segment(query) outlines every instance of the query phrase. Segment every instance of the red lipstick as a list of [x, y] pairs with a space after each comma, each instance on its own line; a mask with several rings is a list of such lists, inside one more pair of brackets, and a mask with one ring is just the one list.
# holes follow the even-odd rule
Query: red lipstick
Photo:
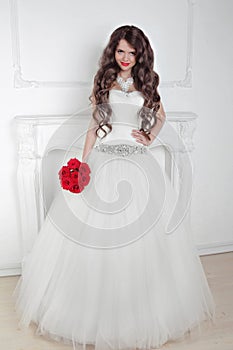
[[130, 63], [121, 62], [121, 65], [124, 66], [128, 66]]

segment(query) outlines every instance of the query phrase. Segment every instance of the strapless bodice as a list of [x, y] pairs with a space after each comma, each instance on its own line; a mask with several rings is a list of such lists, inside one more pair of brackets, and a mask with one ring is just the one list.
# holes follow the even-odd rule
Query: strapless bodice
[[143, 105], [144, 101], [142, 94], [138, 91], [134, 91], [126, 93], [121, 90], [112, 89], [109, 93], [109, 103], [112, 109], [112, 114], [110, 120], [112, 127], [112, 131], [105, 137], [102, 140], [98, 138], [97, 144], [121, 140], [130, 142], [139, 145], [135, 138], [131, 136], [132, 129], [136, 129], [140, 128], [140, 119], [138, 116], [138, 112]]
[[144, 100], [143, 96], [141, 92], [136, 90], [126, 93], [121, 90], [113, 89], [111, 89], [109, 93], [109, 102], [112, 103], [125, 103], [130, 104], [143, 105], [144, 101]]

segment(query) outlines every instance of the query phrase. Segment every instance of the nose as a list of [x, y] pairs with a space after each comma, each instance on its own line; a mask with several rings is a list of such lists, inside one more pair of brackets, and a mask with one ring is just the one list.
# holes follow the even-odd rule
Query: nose
[[124, 56], [123, 57], [124, 61], [128, 61], [129, 60], [129, 56], [127, 52], [124, 52]]

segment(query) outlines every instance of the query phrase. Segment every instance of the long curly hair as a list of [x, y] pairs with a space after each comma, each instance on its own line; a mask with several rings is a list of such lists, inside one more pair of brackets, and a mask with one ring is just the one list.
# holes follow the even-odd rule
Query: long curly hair
[[95, 132], [99, 138], [99, 132], [101, 129], [104, 133], [104, 138], [107, 134], [104, 125], [109, 129], [108, 133], [112, 131], [112, 126], [110, 122], [110, 118], [112, 111], [110, 104], [108, 103], [109, 97], [109, 91], [112, 87], [116, 79], [118, 74], [121, 70], [115, 59], [115, 52], [119, 42], [121, 39], [125, 39], [136, 51], [136, 63], [132, 68], [131, 74], [134, 80], [135, 89], [141, 92], [144, 98], [144, 102], [143, 107], [139, 110], [138, 115], [141, 119], [141, 129], [147, 137], [151, 129], [157, 122], [157, 118], [156, 113], [160, 106], [160, 96], [158, 93], [157, 88], [159, 84], [159, 76], [154, 70], [154, 54], [148, 39], [142, 30], [132, 25], [125, 25], [118, 28], [111, 34], [110, 39], [99, 61], [99, 68], [94, 78], [94, 84], [92, 94], [89, 98], [94, 103], [93, 117], [99, 125]]

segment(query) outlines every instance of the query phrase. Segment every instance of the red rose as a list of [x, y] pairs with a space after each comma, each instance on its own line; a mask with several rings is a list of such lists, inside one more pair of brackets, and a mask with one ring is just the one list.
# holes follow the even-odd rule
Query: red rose
[[86, 163], [81, 163], [80, 168], [79, 166], [79, 170], [82, 175], [87, 174], [91, 173], [90, 172], [90, 169], [88, 164]]
[[90, 178], [89, 174], [84, 174], [86, 173], [82, 174], [81, 172], [79, 173], [78, 182], [84, 186], [87, 186], [90, 180]]
[[70, 187], [72, 183], [71, 179], [67, 177], [63, 177], [65, 178], [62, 178], [61, 183], [63, 189], [69, 190]]
[[71, 179], [73, 180], [77, 179], [78, 180], [79, 175], [79, 171], [77, 170], [75, 170], [71, 172]]
[[59, 174], [59, 178], [61, 179], [65, 177], [69, 177], [70, 175], [70, 170], [68, 166], [64, 166], [60, 169]]
[[85, 187], [81, 185], [83, 184], [77, 184], [79, 183], [75, 184], [77, 183], [71, 183], [73, 184], [69, 187], [69, 191], [73, 193], [78, 193], [82, 192], [82, 191], [84, 188]]
[[78, 159], [74, 158], [72, 159], [70, 159], [67, 164], [70, 169], [74, 169], [79, 168], [79, 167], [81, 163]]

